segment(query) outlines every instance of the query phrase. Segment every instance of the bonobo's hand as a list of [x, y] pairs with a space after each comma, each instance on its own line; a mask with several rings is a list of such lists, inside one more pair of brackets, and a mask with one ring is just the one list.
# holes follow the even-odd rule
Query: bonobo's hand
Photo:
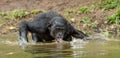
[[18, 45], [19, 45], [21, 49], [25, 50], [27, 47], [27, 42], [20, 40], [18, 41]]
[[91, 38], [87, 35], [82, 39], [85, 40], [91, 40]]

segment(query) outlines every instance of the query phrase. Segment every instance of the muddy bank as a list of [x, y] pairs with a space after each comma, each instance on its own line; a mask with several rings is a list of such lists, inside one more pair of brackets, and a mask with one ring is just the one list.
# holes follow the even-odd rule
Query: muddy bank
[[[95, 3], [99, 3], [99, 0], [77, 0], [73, 1], [67, 0], [63, 1], [65, 0], [1, 0], [0, 5], [0, 12], [9, 11], [17, 9], [22, 9], [28, 12], [35, 9], [39, 9], [44, 11], [53, 10], [57, 11], [58, 12], [64, 16], [68, 21], [70, 20], [70, 23], [76, 27], [77, 28], [87, 33], [96, 32], [104, 32], [108, 31], [113, 34], [117, 34], [118, 36], [120, 35], [119, 30], [120, 30], [120, 26], [118, 25], [119, 26], [114, 25], [110, 25], [105, 22], [108, 20], [106, 20], [108, 16], [114, 14], [116, 11], [116, 9], [112, 9], [108, 11], [102, 11], [101, 9], [95, 8], [93, 12], [85, 14], [83, 13], [79, 13], [78, 10], [79, 12], [78, 8], [82, 6], [86, 6], [90, 7]], [[8, 34], [13, 33], [18, 31], [18, 24], [22, 21], [26, 20], [29, 21], [33, 20], [33, 19], [37, 14], [34, 15], [25, 17], [26, 18], [18, 18], [14, 20], [6, 20], [0, 19], [0, 34]], [[81, 22], [84, 17], [87, 17], [91, 19], [91, 22], [85, 23], [85, 24]], [[92, 26], [92, 23], [96, 23], [94, 24]], [[14, 30], [10, 30], [12, 29], [12, 26]], [[72, 12], [71, 14], [71, 10], [72, 8]], [[71, 20], [72, 20], [74, 21], [71, 22]], [[95, 28], [92, 27], [96, 26], [95, 27]], [[0, 18], [2, 18], [1, 16]], [[116, 31], [117, 30], [119, 31]]]

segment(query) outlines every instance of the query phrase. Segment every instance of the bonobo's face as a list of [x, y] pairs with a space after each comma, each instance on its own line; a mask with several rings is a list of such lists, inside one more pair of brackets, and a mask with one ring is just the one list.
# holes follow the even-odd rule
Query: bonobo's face
[[54, 38], [56, 38], [54, 39], [58, 42], [62, 42], [66, 31], [67, 26], [66, 28], [67, 24], [67, 23], [63, 17], [54, 17], [51, 21], [50, 23], [51, 25], [49, 29], [50, 31], [50, 35]]
[[63, 41], [64, 36], [65, 32], [65, 28], [63, 27], [52, 27], [51, 32], [50, 31], [51, 36], [55, 38], [56, 41], [60, 43], [61, 42]]

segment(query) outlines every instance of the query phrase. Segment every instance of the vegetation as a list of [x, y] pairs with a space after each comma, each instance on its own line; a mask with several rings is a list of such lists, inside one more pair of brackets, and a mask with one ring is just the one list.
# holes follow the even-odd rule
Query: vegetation
[[90, 8], [86, 6], [81, 6], [83, 7], [79, 7], [78, 10], [80, 13], [85, 13], [86, 14], [91, 12], [91, 9]]
[[0, 16], [4, 19], [11, 20], [19, 18], [22, 18], [26, 16], [25, 10], [14, 10], [10, 11], [0, 12]]
[[31, 11], [30, 10], [30, 14], [37, 14], [44, 11], [36, 9]]
[[[108, 11], [112, 9], [117, 9], [117, 11], [113, 15], [106, 16], [107, 19], [104, 20], [107, 21], [108, 25], [107, 24], [105, 25], [103, 27], [107, 27], [105, 28], [106, 31], [102, 33], [106, 36], [111, 35], [109, 34], [111, 30], [115, 30], [113, 32], [116, 32], [116, 34], [118, 34], [118, 32], [120, 32], [120, 9], [119, 6], [120, 6], [120, 0], [115, 0], [113, 1], [113, 0], [100, 0], [100, 2], [98, 4], [94, 3], [91, 5], [91, 7], [83, 6], [82, 7], [78, 7], [78, 9], [79, 9], [80, 13], [82, 13], [82, 14], [87, 14], [93, 12], [96, 7], [97, 9], [101, 9], [102, 11]], [[101, 27], [97, 27], [98, 25], [95, 23], [96, 22], [91, 20], [91, 18], [88, 17], [85, 17], [81, 19], [81, 22], [83, 22], [84, 24], [82, 24], [86, 26], [87, 25], [87, 27], [90, 27], [91, 29], [94, 29], [94, 28], [101, 28], [102, 27], [102, 24], [99, 24], [99, 21], [98, 24], [99, 24], [99, 26], [101, 26]], [[93, 20], [94, 20], [94, 19]]]
[[98, 3], [100, 9], [101, 8], [103, 10], [108, 10], [116, 8], [120, 6], [120, 0], [113, 0], [115, 1], [111, 0], [100, 0], [99, 5]]
[[120, 24], [120, 8], [118, 8], [117, 12], [114, 14], [110, 16], [108, 16], [108, 23], [113, 24]]
[[82, 21], [85, 25], [85, 23], [89, 23], [93, 20], [91, 18], [86, 17], [82, 18], [81, 22]]
[[73, 9], [68, 9], [67, 13], [70, 14], [74, 12]]
[[25, 17], [26, 15], [26, 14], [25, 10], [13, 10], [11, 14], [11, 17], [12, 15], [14, 19], [21, 18]]
[[20, 18], [25, 18], [26, 16], [34, 14], [37, 14], [43, 11], [40, 10], [36, 10], [36, 9], [29, 12], [25, 10], [20, 10], [16, 9], [14, 10], [2, 12], [0, 12], [0, 17], [3, 19], [10, 20], [14, 20]]

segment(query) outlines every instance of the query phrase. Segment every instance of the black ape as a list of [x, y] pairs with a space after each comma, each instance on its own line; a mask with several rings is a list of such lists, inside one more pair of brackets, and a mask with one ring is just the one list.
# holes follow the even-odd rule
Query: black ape
[[89, 37], [87, 35], [80, 31], [76, 29], [68, 22], [66, 20], [63, 16], [53, 11], [48, 11], [48, 12], [40, 14], [31, 22], [26, 22], [28, 21], [21, 22], [20, 26], [19, 27], [19, 37], [22, 42], [26, 43], [28, 42], [28, 38], [27, 35], [29, 31], [32, 35], [32, 38], [35, 43], [38, 42], [49, 41], [56, 40], [58, 42], [62, 42], [62, 40], [66, 41], [70, 41], [72, 40], [72, 36], [76, 38], [81, 38], [81, 39], [85, 37]]

